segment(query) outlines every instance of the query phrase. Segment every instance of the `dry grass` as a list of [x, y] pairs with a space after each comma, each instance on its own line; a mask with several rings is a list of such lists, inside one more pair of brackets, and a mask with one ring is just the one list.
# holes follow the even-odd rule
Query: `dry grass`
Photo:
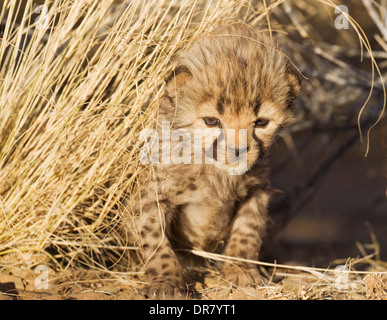
[[[291, 154], [297, 156], [297, 149], [292, 142], [292, 133], [319, 125], [335, 128], [346, 123], [358, 124], [367, 137], [380, 120], [384, 111], [386, 98], [382, 72], [387, 66], [378, 62], [387, 57], [387, 44], [385, 20], [386, 8], [364, 0], [376, 34], [372, 41], [380, 48], [373, 51], [362, 26], [350, 16], [350, 30], [337, 30], [333, 27], [334, 3], [328, 0], [314, 1], [278, 1], [134, 0], [121, 7], [118, 1], [62, 0], [45, 0], [44, 5], [48, 12], [37, 10], [34, 1], [5, 1], [0, 7], [1, 32], [0, 58], [0, 264], [5, 268], [32, 268], [39, 264], [51, 264], [61, 271], [81, 266], [102, 271], [110, 277], [123, 278], [123, 274], [111, 270], [127, 250], [137, 250], [122, 243], [116, 227], [124, 210], [120, 201], [125, 193], [129, 194], [139, 172], [138, 153], [141, 144], [137, 137], [141, 129], [152, 125], [157, 113], [158, 101], [163, 89], [163, 80], [170, 70], [174, 54], [188, 46], [195, 39], [219, 26], [236, 21], [243, 21], [266, 32], [274, 32], [281, 38], [295, 64], [308, 78], [299, 107], [299, 122], [284, 138]], [[336, 278], [327, 270], [299, 267], [302, 277], [315, 277], [311, 288], [332, 288]], [[383, 282], [377, 273], [363, 274], [352, 273], [353, 277], [366, 277], [361, 286], [368, 296], [383, 294]], [[381, 272], [387, 270], [384, 262], [369, 259], [369, 265]], [[285, 266], [267, 265], [274, 268], [268, 278], [281, 277]], [[279, 285], [271, 282], [264, 290], [280, 295]], [[207, 256], [214, 260], [227, 257]], [[328, 31], [322, 35], [324, 24]]]

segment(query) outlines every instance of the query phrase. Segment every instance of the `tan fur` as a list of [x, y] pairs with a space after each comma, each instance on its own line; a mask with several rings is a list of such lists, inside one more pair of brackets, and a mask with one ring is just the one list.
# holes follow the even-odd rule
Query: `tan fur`
[[[200, 39], [178, 58], [177, 66], [167, 80], [165, 95], [160, 103], [159, 122], [167, 120], [172, 122], [172, 129], [185, 129], [192, 133], [194, 129], [206, 128], [203, 117], [219, 118], [222, 129], [247, 130], [247, 172], [242, 175], [229, 175], [226, 169], [233, 165], [227, 163], [222, 167], [206, 164], [160, 164], [154, 167], [154, 173], [141, 194], [141, 200], [137, 201], [139, 217], [136, 226], [141, 236], [140, 242], [146, 267], [146, 275], [149, 283], [144, 289], [145, 295], [171, 294], [184, 291], [185, 285], [183, 280], [181, 263], [175, 250], [179, 248], [195, 248], [211, 251], [223, 250], [226, 255], [250, 259], [257, 259], [265, 229], [270, 192], [267, 162], [268, 150], [278, 130], [292, 121], [292, 102], [300, 90], [299, 81], [288, 60], [275, 43], [262, 33], [258, 33], [243, 24], [235, 24], [210, 36]], [[226, 279], [240, 286], [255, 285], [260, 278], [255, 265], [225, 263], [221, 272]], [[254, 121], [261, 118], [271, 120], [266, 127], [255, 127]], [[237, 138], [232, 148], [246, 148]]]

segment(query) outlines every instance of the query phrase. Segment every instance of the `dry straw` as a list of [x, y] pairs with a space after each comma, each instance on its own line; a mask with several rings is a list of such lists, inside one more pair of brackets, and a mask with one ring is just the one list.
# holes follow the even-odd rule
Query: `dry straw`
[[[142, 128], [152, 126], [157, 115], [157, 107], [163, 88], [163, 80], [170, 71], [174, 55], [188, 46], [195, 39], [219, 26], [241, 20], [265, 32], [275, 32], [280, 35], [293, 35], [300, 39], [293, 43], [284, 43], [295, 63], [308, 76], [299, 124], [293, 130], [314, 126], [317, 118], [326, 124], [335, 107], [324, 109], [324, 101], [317, 102], [317, 98], [331, 89], [329, 83], [345, 83], [330, 92], [342, 96], [349, 83], [355, 84], [352, 97], [360, 107], [353, 109], [349, 97], [346, 110], [349, 119], [358, 116], [367, 120], [364, 126], [370, 131], [380, 120], [385, 107], [384, 81], [369, 42], [361, 26], [349, 15], [350, 31], [331, 29], [343, 38], [341, 42], [327, 47], [318, 44], [318, 31], [307, 18], [319, 10], [320, 20], [333, 21], [335, 4], [331, 1], [277, 1], [135, 0], [131, 1], [47, 0], [38, 8], [33, 0], [21, 1], [4, 0], [0, 9], [1, 30], [0, 57], [0, 260], [3, 265], [23, 265], [29, 267], [50, 261], [60, 269], [81, 265], [106, 270], [120, 260], [126, 250], [137, 250], [122, 242], [117, 230], [121, 214], [126, 214], [121, 202], [123, 195], [129, 196], [139, 171], [138, 153], [140, 146], [138, 134]], [[351, 53], [370, 62], [369, 68], [361, 73], [351, 70], [350, 65], [336, 57], [335, 50], [345, 50], [348, 37], [352, 42]], [[369, 1], [363, 1], [379, 29], [386, 31], [379, 20], [381, 16]], [[386, 57], [386, 34], [382, 32], [378, 39], [383, 49], [375, 54]], [[315, 66], [328, 64], [333, 72], [324, 74]], [[306, 39], [310, 46], [301, 48], [301, 39]], [[378, 104], [370, 103], [376, 90]], [[305, 105], [315, 109], [306, 112]], [[325, 99], [333, 99], [326, 93]]]

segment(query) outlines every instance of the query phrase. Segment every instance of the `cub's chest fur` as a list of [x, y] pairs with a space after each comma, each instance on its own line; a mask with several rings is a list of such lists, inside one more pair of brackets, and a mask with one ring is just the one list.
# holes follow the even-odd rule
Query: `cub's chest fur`
[[231, 226], [239, 205], [255, 191], [259, 186], [264, 190], [267, 184], [265, 177], [266, 171], [260, 168], [261, 174], [250, 174], [242, 176], [230, 176], [214, 170], [210, 172], [202, 172], [195, 175], [183, 174], [172, 177], [171, 173], [168, 174], [169, 179], [176, 188], [171, 188], [170, 192], [166, 193], [168, 199], [169, 207], [168, 211], [171, 216], [171, 227], [169, 231], [169, 236], [172, 240], [174, 246], [182, 248], [196, 248], [209, 251], [216, 251], [227, 239], [230, 234]]
[[188, 165], [177, 168], [170, 168], [160, 167], [158, 173], [158, 188], [170, 201], [176, 205], [183, 205], [187, 203], [193, 203], [197, 202], [202, 204], [207, 201], [214, 204], [218, 201], [223, 205], [228, 202], [236, 202], [245, 198], [257, 187], [265, 188], [268, 184], [268, 170], [266, 166], [252, 168], [246, 175], [229, 175], [215, 168], [207, 167], [196, 171], [193, 165]]
[[178, 212], [171, 227], [171, 234], [170, 236], [174, 245], [178, 248], [195, 248], [210, 251], [215, 251], [217, 245], [226, 239], [230, 232], [230, 226], [234, 214], [233, 203], [231, 203], [227, 206], [216, 206], [212, 203], [202, 201], [202, 203], [188, 203], [178, 208]]

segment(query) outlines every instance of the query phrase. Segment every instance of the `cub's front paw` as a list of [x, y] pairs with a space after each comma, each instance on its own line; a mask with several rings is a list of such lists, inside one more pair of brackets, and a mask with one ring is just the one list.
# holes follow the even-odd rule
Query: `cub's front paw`
[[141, 292], [145, 297], [158, 299], [159, 298], [182, 298], [186, 296], [187, 290], [182, 279], [174, 278], [166, 278], [164, 279], [154, 279], [147, 285], [142, 288]]
[[221, 273], [222, 276], [226, 281], [231, 283], [236, 286], [244, 287], [245, 288], [249, 287], [253, 287], [257, 285], [263, 284], [263, 280], [260, 274], [255, 266], [243, 266], [236, 264], [226, 263], [223, 267]]

